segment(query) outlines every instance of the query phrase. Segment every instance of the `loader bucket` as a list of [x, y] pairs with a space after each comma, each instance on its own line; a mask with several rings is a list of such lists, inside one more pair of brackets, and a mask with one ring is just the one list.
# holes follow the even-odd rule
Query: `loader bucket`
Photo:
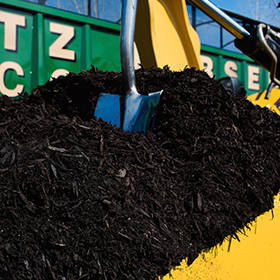
[[261, 107], [265, 107], [274, 112], [280, 115], [280, 89], [278, 88], [273, 88], [267, 96], [267, 91], [262, 92], [254, 94], [248, 96], [247, 99], [253, 103], [253, 104], [258, 105]]
[[250, 229], [246, 228], [241, 229], [236, 238], [227, 237], [222, 244], [202, 252], [199, 256], [191, 265], [187, 266], [187, 260], [183, 260], [180, 266], [173, 268], [170, 274], [159, 279], [164, 280], [195, 280], [199, 279], [208, 280], [215, 280], [219, 279], [226, 280], [230, 279], [235, 280], [262, 280], [264, 279], [275, 280], [279, 279], [279, 259], [280, 245], [279, 241], [280, 223], [280, 193], [274, 199], [274, 207], [273, 212], [269, 211], [257, 217], [255, 221], [249, 225]]

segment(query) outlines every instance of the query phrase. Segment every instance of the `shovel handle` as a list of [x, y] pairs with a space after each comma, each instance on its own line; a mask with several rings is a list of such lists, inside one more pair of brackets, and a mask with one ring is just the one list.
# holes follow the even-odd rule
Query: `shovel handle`
[[122, 0], [122, 11], [121, 34], [121, 40], [120, 44], [121, 52], [121, 62], [124, 81], [125, 91], [125, 95], [137, 95], [136, 85], [135, 83], [134, 60], [133, 52], [134, 42], [134, 37], [136, 16], [137, 4], [137, 0]]

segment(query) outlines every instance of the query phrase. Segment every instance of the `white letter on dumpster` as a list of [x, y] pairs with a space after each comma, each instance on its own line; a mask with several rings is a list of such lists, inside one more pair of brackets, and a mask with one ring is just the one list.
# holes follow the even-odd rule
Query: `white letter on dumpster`
[[224, 70], [227, 76], [228, 75], [230, 77], [234, 77], [238, 78], [238, 76], [236, 72], [237, 72], [238, 68], [235, 62], [231, 61], [227, 61], [224, 66]]
[[204, 69], [205, 67], [205, 72], [211, 77], [215, 76], [214, 75], [213, 72], [213, 60], [209, 57], [202, 55], [201, 56], [201, 60], [203, 64]]
[[62, 69], [56, 69], [51, 75], [50, 80], [52, 80], [61, 76], [66, 76], [69, 72], [68, 70]]
[[49, 29], [50, 27], [50, 32], [57, 34], [61, 34], [53, 43], [49, 48], [49, 56], [68, 60], [75, 60], [75, 51], [73, 50], [66, 49], [64, 48], [71, 40], [75, 35], [75, 31], [74, 27], [55, 23], [54, 22], [50, 22]]
[[24, 76], [24, 73], [22, 68], [18, 63], [10, 61], [7, 61], [0, 64], [0, 92], [10, 97], [14, 97], [18, 96], [18, 93], [22, 93], [24, 88], [24, 86], [22, 85], [15, 85], [17, 86], [13, 89], [8, 89], [5, 85], [5, 75], [8, 70], [12, 70], [16, 71], [17, 75], [20, 76]]
[[26, 24], [25, 16], [18, 15], [11, 13], [0, 11], [0, 22], [4, 22], [4, 47], [7, 51], [8, 50], [16, 51], [17, 47], [17, 26], [21, 26], [25, 28]]
[[259, 79], [259, 75], [260, 71], [259, 67], [249, 65], [248, 68], [248, 89], [253, 90], [259, 91], [260, 89]]

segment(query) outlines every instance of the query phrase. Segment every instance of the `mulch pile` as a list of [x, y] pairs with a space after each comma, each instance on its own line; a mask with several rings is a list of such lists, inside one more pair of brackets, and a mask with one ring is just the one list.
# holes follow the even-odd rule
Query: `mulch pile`
[[280, 117], [267, 110], [253, 105], [243, 97], [225, 89], [218, 81], [210, 78], [203, 72], [188, 68], [181, 72], [173, 72], [166, 68], [140, 69], [136, 71], [137, 89], [144, 94], [164, 89], [158, 108], [154, 127], [149, 129], [146, 136], [142, 134], [127, 134], [101, 120], [92, 117], [97, 99], [101, 92], [121, 94], [123, 89], [122, 74], [112, 72], [101, 72], [94, 67], [88, 71], [56, 79], [38, 88], [29, 96], [14, 100], [2, 95], [0, 99], [0, 275], [0, 279], [152, 279], [168, 273], [173, 265], [177, 265], [186, 257], [190, 265], [201, 251], [221, 243], [228, 235], [238, 239], [236, 233], [263, 212], [273, 208], [273, 195], [278, 194], [280, 183]]

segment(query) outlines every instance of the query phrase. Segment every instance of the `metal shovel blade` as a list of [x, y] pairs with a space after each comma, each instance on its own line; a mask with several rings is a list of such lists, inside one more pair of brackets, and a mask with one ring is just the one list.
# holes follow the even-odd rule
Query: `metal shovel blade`
[[162, 91], [151, 93], [147, 95], [142, 95], [137, 92], [135, 84], [135, 78], [133, 52], [134, 38], [135, 22], [136, 16], [137, 0], [123, 0], [122, 5], [121, 41], [121, 58], [122, 70], [124, 81], [124, 94], [123, 96], [106, 93], [100, 94], [97, 103], [94, 115], [97, 118], [101, 118], [105, 121], [120, 128], [125, 132], [133, 133], [134, 132], [146, 133], [152, 118], [156, 111]]
[[[147, 130], [156, 112], [156, 110], [162, 91], [158, 91], [150, 94], [146, 96], [142, 95], [137, 98], [139, 100], [134, 100], [135, 106], [131, 107], [131, 109], [135, 109], [130, 113], [129, 108], [126, 113], [131, 115], [126, 118], [126, 122], [122, 128], [125, 132], [133, 133], [134, 132], [140, 132], [146, 133]], [[94, 116], [102, 119], [112, 125], [116, 125], [119, 129], [121, 127], [122, 101], [123, 96], [105, 93], [101, 93], [99, 97], [95, 111]]]

